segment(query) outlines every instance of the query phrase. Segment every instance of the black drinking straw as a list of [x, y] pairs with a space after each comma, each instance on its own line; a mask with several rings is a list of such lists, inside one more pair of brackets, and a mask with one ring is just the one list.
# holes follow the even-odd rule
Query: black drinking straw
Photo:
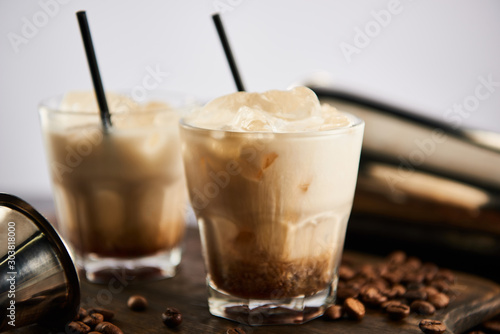
[[238, 91], [245, 91], [236, 63], [232, 54], [230, 46], [226, 35], [224, 29], [219, 13], [217, 13], [212, 15], [213, 20], [215, 25], [221, 42], [228, 62]]
[[88, 63], [99, 108], [102, 123], [105, 134], [112, 125], [110, 115], [100, 74], [89, 27], [85, 11], [79, 11], [76, 13], [80, 29]]

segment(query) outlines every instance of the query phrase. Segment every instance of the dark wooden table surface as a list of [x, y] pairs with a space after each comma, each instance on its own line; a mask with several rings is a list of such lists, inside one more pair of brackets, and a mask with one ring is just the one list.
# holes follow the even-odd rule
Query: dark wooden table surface
[[[82, 306], [87, 307], [99, 306], [116, 311], [114, 322], [126, 333], [224, 333], [229, 328], [240, 326], [248, 333], [354, 333], [358, 334], [371, 333], [421, 333], [417, 323], [424, 317], [412, 315], [402, 322], [389, 321], [380, 311], [370, 310], [362, 321], [358, 322], [348, 320], [330, 321], [320, 318], [301, 325], [274, 326], [256, 327], [242, 326], [234, 322], [212, 316], [208, 310], [205, 282], [205, 271], [202, 259], [198, 230], [189, 227], [186, 238], [183, 259], [175, 278], [151, 282], [135, 282], [133, 278], [124, 276], [118, 277], [103, 285], [92, 284], [82, 279]], [[461, 273], [457, 273], [458, 278], [454, 288], [456, 299], [445, 309], [437, 312], [432, 318], [444, 320], [448, 327], [447, 333], [460, 333], [500, 311], [500, 286], [493, 282], [479, 277]], [[182, 312], [184, 319], [182, 324], [178, 329], [172, 330], [164, 326], [161, 320], [161, 314], [167, 307], [176, 307]], [[140, 294], [148, 298], [149, 308], [142, 312], [132, 312], [126, 305], [127, 299], [133, 294]], [[380, 258], [358, 253], [346, 252], [345, 256], [355, 261], [370, 263], [377, 262]], [[25, 327], [11, 333], [29, 333], [38, 334], [51, 332], [40, 326]]]

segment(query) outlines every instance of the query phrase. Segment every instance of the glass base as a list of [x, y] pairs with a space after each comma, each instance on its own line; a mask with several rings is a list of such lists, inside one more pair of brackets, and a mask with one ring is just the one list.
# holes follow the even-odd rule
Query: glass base
[[105, 257], [99, 257], [94, 254], [83, 257], [76, 255], [76, 262], [78, 267], [84, 270], [85, 276], [90, 282], [97, 283], [108, 283], [111, 279], [115, 279], [119, 278], [121, 281], [125, 280], [129, 283], [137, 281], [157, 280], [167, 278], [174, 277], [176, 273], [176, 268], [180, 262], [181, 258], [181, 246], [170, 250], [157, 253], [151, 256], [130, 259], [126, 259]]
[[331, 287], [323, 290], [311, 296], [268, 300], [256, 299], [246, 299], [235, 297], [219, 291], [208, 282], [209, 304], [210, 314], [220, 317], [238, 322], [244, 324], [253, 326], [270, 325], [295, 324], [301, 324], [323, 315], [325, 309], [334, 303], [334, 291]]

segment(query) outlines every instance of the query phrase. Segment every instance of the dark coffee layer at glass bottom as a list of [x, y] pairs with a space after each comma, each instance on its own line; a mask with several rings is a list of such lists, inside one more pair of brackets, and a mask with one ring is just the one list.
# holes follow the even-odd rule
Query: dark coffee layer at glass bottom
[[244, 259], [236, 259], [232, 260], [226, 255], [222, 260], [210, 262], [210, 278], [217, 289], [237, 297], [244, 298], [267, 299], [291, 298], [299, 296], [311, 296], [328, 287], [333, 280], [334, 270], [333, 256], [329, 253], [314, 258], [302, 259], [294, 261], [285, 261], [271, 260], [261, 256]]

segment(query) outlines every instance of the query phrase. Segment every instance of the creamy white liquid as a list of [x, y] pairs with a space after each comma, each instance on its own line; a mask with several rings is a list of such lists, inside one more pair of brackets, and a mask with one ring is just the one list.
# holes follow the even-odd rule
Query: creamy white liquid
[[214, 100], [185, 119], [181, 134], [184, 142], [183, 153], [191, 200], [200, 225], [208, 270], [214, 285], [220, 289], [244, 298], [271, 298], [272, 291], [280, 290], [283, 296], [310, 295], [324, 288], [331, 282], [342, 251], [347, 221], [350, 213], [356, 181], [364, 124], [352, 115], [341, 113], [331, 107], [322, 107], [313, 92], [303, 86], [286, 92], [274, 91], [261, 94], [253, 93], [237, 93]]

